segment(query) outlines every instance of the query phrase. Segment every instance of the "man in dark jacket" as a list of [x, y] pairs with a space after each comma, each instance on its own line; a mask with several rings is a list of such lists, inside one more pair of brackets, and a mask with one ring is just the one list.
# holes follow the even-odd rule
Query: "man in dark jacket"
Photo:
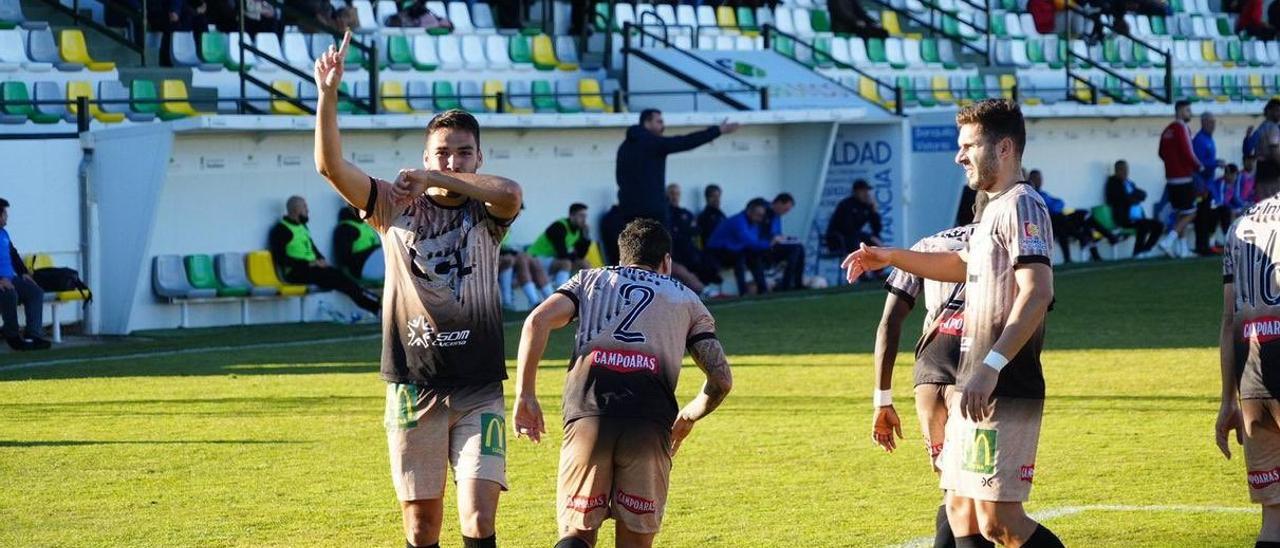
[[1150, 258], [1152, 249], [1165, 229], [1163, 224], [1156, 220], [1146, 218], [1141, 204], [1148, 196], [1130, 180], [1128, 166], [1126, 160], [1118, 160], [1114, 166], [1114, 173], [1105, 183], [1105, 194], [1106, 202], [1111, 211], [1113, 220], [1116, 226], [1134, 229], [1136, 233], [1134, 258]]
[[[2, 332], [8, 345], [15, 350], [41, 350], [50, 348], [50, 342], [41, 337], [44, 292], [35, 282], [11, 240], [6, 229], [9, 203], [5, 199], [0, 199], [0, 314], [3, 318]], [[21, 336], [18, 326], [17, 305], [22, 303], [26, 316], [25, 337]]]
[[[696, 292], [701, 294], [708, 284], [718, 284], [722, 281], [719, 275], [717, 265], [707, 260], [702, 250], [696, 246], [694, 240], [697, 233], [694, 213], [680, 206], [682, 191], [678, 184], [672, 183], [666, 189], [670, 210], [671, 225], [670, 232], [672, 240], [672, 275]], [[713, 291], [709, 296], [716, 295]]]
[[346, 275], [356, 280], [376, 280], [381, 281], [384, 277], [385, 264], [381, 249], [381, 239], [376, 230], [360, 219], [355, 208], [348, 206], [340, 208], [338, 218], [339, 222], [333, 232], [333, 244], [336, 264]]
[[852, 195], [839, 202], [828, 224], [825, 237], [828, 250], [845, 256], [858, 248], [863, 243], [873, 246], [883, 246], [881, 238], [882, 221], [871, 195], [871, 187], [867, 181], [858, 178], [853, 184]]
[[668, 204], [664, 193], [666, 161], [667, 155], [689, 150], [705, 144], [722, 135], [734, 132], [740, 125], [726, 121], [717, 126], [711, 126], [701, 131], [674, 137], [664, 137], [665, 126], [662, 113], [655, 109], [646, 109], [640, 114], [640, 124], [628, 128], [625, 141], [618, 148], [616, 160], [616, 180], [618, 187], [618, 200], [625, 223], [636, 218], [645, 217], [663, 222], [664, 226], [670, 226]]
[[704, 188], [704, 209], [697, 215], [697, 225], [700, 235], [702, 248], [706, 247], [718, 225], [725, 220], [726, 216], [720, 208], [722, 191], [718, 185], [710, 184]]
[[377, 314], [381, 307], [378, 297], [365, 290], [335, 267], [329, 265], [312, 240], [307, 226], [309, 211], [306, 200], [299, 196], [293, 196], [286, 202], [287, 213], [269, 232], [269, 246], [273, 259], [285, 282], [295, 284], [313, 284], [325, 289], [337, 290], [351, 298], [357, 306], [373, 314]]

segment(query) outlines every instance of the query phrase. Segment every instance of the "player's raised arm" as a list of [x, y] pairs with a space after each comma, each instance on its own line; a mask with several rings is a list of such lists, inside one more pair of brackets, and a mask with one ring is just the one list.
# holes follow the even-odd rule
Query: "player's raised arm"
[[527, 436], [536, 443], [540, 441], [541, 434], [545, 432], [545, 422], [536, 395], [536, 376], [539, 363], [546, 346], [551, 331], [565, 326], [575, 317], [577, 309], [576, 302], [565, 294], [557, 292], [538, 306], [529, 314], [524, 323], [518, 349], [517, 364], [517, 388], [515, 400], [514, 423], [517, 437]]
[[901, 422], [891, 402], [892, 374], [898, 352], [902, 325], [912, 308], [912, 302], [891, 291], [886, 298], [881, 320], [877, 329], [874, 352], [875, 368], [875, 390], [872, 440], [887, 452], [892, 452], [896, 447], [895, 432], [898, 439], [902, 439]]
[[1235, 344], [1234, 340], [1235, 304], [1234, 285], [1232, 281], [1227, 281], [1224, 285], [1223, 308], [1220, 331], [1220, 368], [1222, 389], [1220, 410], [1215, 427], [1215, 440], [1218, 447], [1225, 457], [1231, 459], [1229, 439], [1231, 430], [1235, 430], [1237, 444], [1243, 444], [1243, 423], [1238, 399], [1239, 387], [1235, 370]]
[[966, 271], [965, 262], [959, 253], [946, 251], [940, 252], [922, 252], [893, 248], [869, 246], [862, 244], [860, 249], [849, 254], [841, 263], [841, 267], [846, 269], [847, 279], [850, 283], [855, 283], [864, 272], [879, 270], [891, 266], [921, 277], [938, 281], [959, 283], [965, 281]]
[[336, 49], [333, 45], [315, 61], [314, 76], [318, 92], [315, 134], [314, 157], [316, 169], [350, 205], [362, 209], [367, 207], [370, 190], [369, 177], [360, 169], [343, 158], [337, 119], [338, 90], [344, 71], [344, 61], [352, 34], [348, 31], [344, 36], [341, 46]]
[[689, 347], [689, 351], [694, 361], [705, 374], [706, 379], [698, 396], [681, 410], [672, 428], [672, 444], [671, 451], [674, 456], [683, 440], [690, 432], [694, 423], [712, 413], [724, 400], [732, 389], [732, 374], [722, 346], [718, 339], [712, 336], [693, 342]]
[[1054, 296], [1052, 267], [1048, 264], [1036, 262], [1016, 266], [1014, 273], [1017, 290], [1007, 322], [984, 362], [988, 367], [978, 367], [967, 385], [962, 388], [961, 412], [967, 418], [976, 421], [985, 419], [991, 412], [991, 395], [999, 378], [999, 370], [1018, 354], [1043, 323]]

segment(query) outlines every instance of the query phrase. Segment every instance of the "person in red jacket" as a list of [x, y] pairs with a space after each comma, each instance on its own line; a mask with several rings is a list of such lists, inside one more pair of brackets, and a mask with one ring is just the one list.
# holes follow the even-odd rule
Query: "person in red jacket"
[[1177, 214], [1176, 221], [1169, 231], [1157, 242], [1157, 246], [1170, 257], [1183, 257], [1194, 256], [1181, 238], [1184, 229], [1194, 218], [1196, 210], [1196, 190], [1194, 182], [1194, 175], [1203, 169], [1193, 150], [1188, 122], [1192, 119], [1191, 104], [1188, 100], [1180, 100], [1175, 103], [1175, 120], [1168, 125], [1161, 134], [1158, 152], [1165, 166], [1166, 194], [1170, 204]]

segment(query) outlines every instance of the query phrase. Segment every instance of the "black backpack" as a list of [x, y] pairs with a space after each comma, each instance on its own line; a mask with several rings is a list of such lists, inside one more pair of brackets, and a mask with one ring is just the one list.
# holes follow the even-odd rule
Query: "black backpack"
[[84, 300], [85, 304], [92, 301], [92, 293], [80, 278], [78, 271], [70, 268], [56, 267], [38, 269], [31, 273], [36, 284], [44, 290], [50, 292], [79, 291]]

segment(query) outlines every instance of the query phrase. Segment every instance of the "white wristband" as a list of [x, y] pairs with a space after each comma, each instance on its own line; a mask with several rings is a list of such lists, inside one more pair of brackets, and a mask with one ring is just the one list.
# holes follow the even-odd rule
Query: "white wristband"
[[983, 360], [984, 364], [999, 372], [1009, 363], [1009, 359], [992, 349]]
[[873, 405], [876, 407], [884, 407], [892, 405], [892, 389], [888, 390], [875, 390], [873, 394]]

